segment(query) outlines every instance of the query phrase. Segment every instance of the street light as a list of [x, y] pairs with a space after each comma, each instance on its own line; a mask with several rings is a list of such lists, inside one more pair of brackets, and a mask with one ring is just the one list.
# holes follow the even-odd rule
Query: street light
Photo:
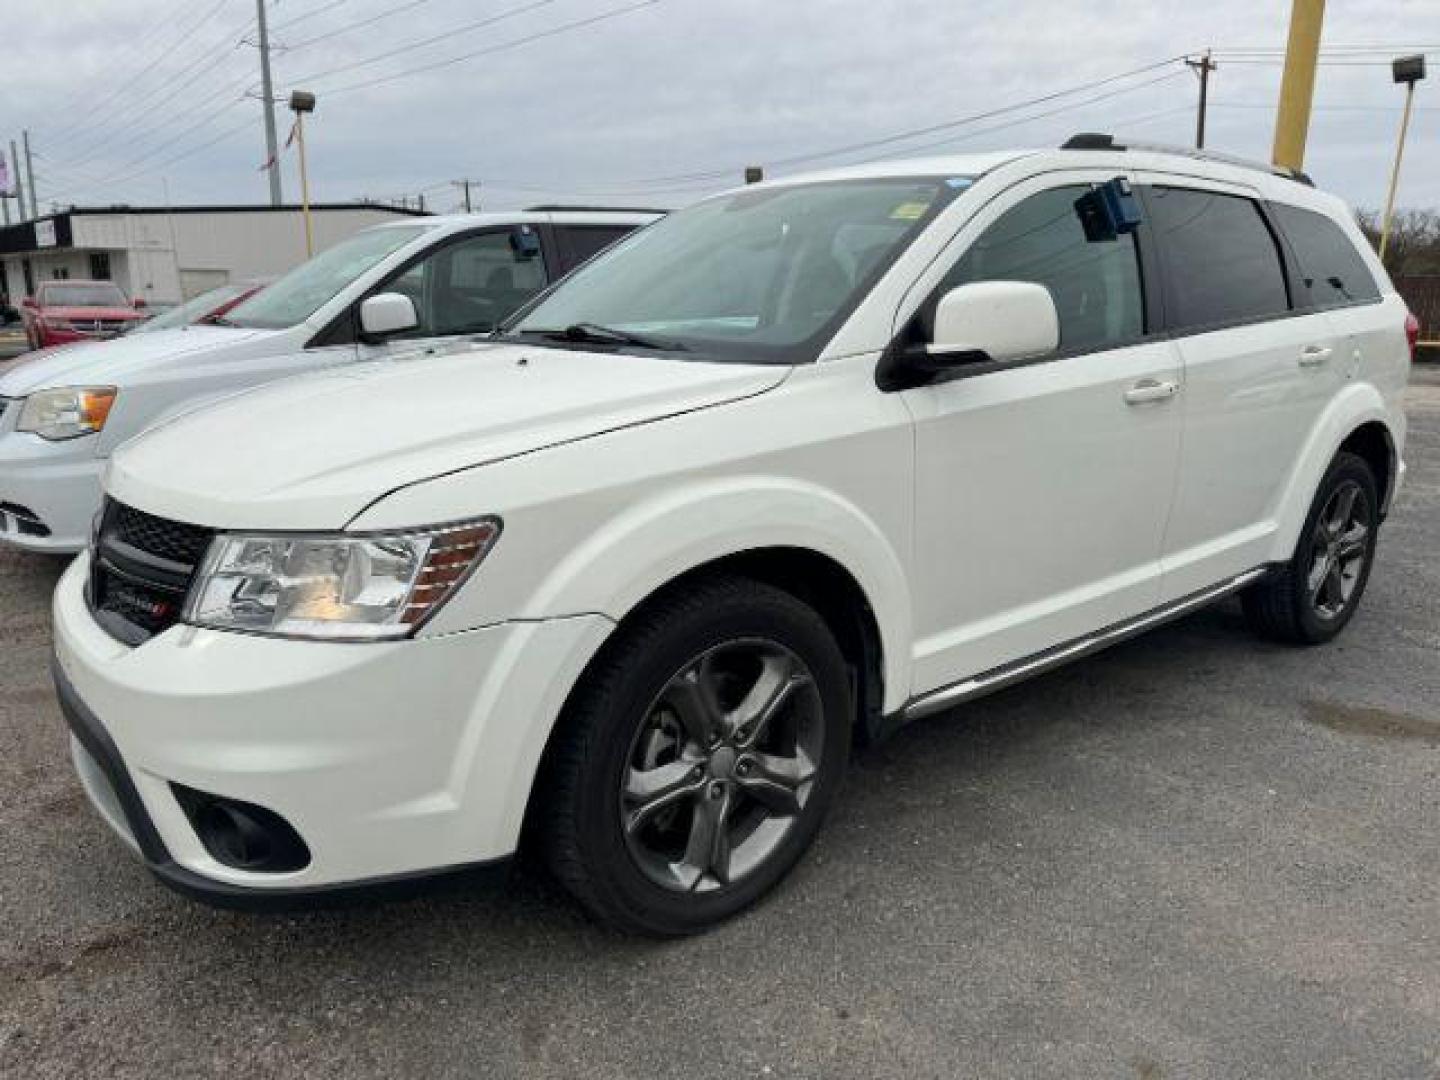
[[1425, 58], [1422, 54], [1395, 59], [1392, 63], [1392, 82], [1406, 85], [1406, 97], [1396, 151], [1383, 218], [1379, 254], [1382, 262], [1387, 248], [1399, 175], [1412, 108], [1415, 84], [1426, 77]]
[[304, 224], [307, 258], [313, 256], [313, 233], [311, 217], [306, 152], [304, 134], [304, 116], [315, 111], [316, 98], [313, 93], [298, 90], [291, 93], [289, 106], [295, 114], [295, 132], [299, 157], [302, 200], [302, 211]]

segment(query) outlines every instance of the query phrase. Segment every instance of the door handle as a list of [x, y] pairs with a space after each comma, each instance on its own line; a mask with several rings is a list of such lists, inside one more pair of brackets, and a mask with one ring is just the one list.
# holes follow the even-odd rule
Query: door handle
[[1322, 365], [1331, 357], [1333, 351], [1330, 347], [1310, 345], [1302, 350], [1299, 360], [1300, 367], [1316, 367]]
[[1127, 404], [1135, 405], [1169, 400], [1179, 392], [1179, 384], [1172, 381], [1162, 381], [1148, 378], [1139, 381], [1125, 392], [1124, 397]]

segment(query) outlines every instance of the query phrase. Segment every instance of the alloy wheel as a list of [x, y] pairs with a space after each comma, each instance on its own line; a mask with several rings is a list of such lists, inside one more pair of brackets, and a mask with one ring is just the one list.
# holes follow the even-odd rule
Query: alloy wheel
[[1307, 576], [1307, 595], [1316, 614], [1323, 619], [1331, 620], [1340, 616], [1347, 608], [1363, 574], [1373, 525], [1369, 503], [1359, 483], [1348, 479], [1336, 487], [1318, 518], [1313, 531], [1311, 563]]
[[671, 676], [647, 710], [631, 744], [620, 781], [621, 828], [632, 860], [650, 881], [672, 892], [705, 892], [731, 885], [759, 869], [796, 825], [811, 795], [825, 741], [826, 719], [815, 680], [804, 662], [792, 651], [773, 641], [752, 638], [722, 643], [692, 658]]

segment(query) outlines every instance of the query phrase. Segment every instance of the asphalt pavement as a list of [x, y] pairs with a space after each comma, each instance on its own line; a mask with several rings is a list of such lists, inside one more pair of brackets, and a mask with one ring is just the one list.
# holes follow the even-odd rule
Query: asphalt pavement
[[1411, 389], [1410, 481], [1388, 524], [1363, 609], [1337, 644], [1301, 651], [1254, 640], [1230, 602], [1032, 682], [914, 726], [856, 760], [840, 807], [801, 868], [755, 911], [701, 938], [660, 945], [597, 930], [539, 873], [522, 869], [507, 888], [302, 916], [250, 916], [212, 911], [164, 891], [99, 824], [73, 779], [48, 676], [48, 595], [62, 567], [57, 560], [0, 552], [0, 1074], [9, 1077], [827, 1077], [1333, 1077], [1440, 1078], [1440, 367], [1422, 366]]

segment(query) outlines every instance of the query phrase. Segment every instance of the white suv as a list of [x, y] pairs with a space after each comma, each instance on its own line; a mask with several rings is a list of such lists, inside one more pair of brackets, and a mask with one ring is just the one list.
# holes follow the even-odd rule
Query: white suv
[[101, 477], [112, 450], [154, 422], [234, 392], [285, 376], [404, 351], [439, 347], [450, 340], [487, 332], [554, 280], [627, 233], [655, 219], [656, 213], [538, 208], [532, 212], [411, 218], [367, 229], [331, 247], [215, 321], [36, 353], [0, 374], [0, 543], [40, 552], [72, 553], [83, 549], [101, 500]]
[[657, 935], [696, 931], [749, 905], [791, 869], [836, 799], [850, 746], [1238, 591], [1261, 632], [1301, 644], [1331, 639], [1355, 613], [1401, 466], [1408, 313], [1343, 205], [1296, 176], [1090, 137], [1063, 149], [871, 165], [762, 184], [708, 199], [626, 239], [520, 313], [490, 341], [451, 355], [360, 364], [259, 389], [159, 427], [114, 454], [94, 546], [64, 576], [55, 598], [57, 681], [81, 777], [98, 809], [168, 884], [220, 902], [291, 905], [312, 895], [503, 863], [527, 836], [580, 901], [612, 924]]

